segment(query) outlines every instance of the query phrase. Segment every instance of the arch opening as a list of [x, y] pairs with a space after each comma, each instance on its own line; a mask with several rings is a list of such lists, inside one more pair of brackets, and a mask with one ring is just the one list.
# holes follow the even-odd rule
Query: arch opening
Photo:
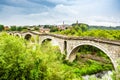
[[114, 63], [113, 65], [112, 61], [108, 55], [105, 51], [95, 46], [91, 45], [80, 45], [76, 47], [71, 51], [71, 52], [69, 56], [69, 61], [77, 64], [78, 65], [84, 65], [84, 68], [87, 64], [88, 68], [88, 73], [91, 67], [92, 66], [96, 68], [97, 69], [96, 72], [93, 68], [93, 72], [89, 72], [92, 73], [94, 72], [95, 73], [103, 71], [108, 71], [115, 70]]
[[56, 40], [48, 38], [44, 39], [42, 42], [42, 44], [47, 43], [49, 43], [53, 46], [59, 46], [58, 42]]
[[67, 52], [67, 41], [64, 41], [64, 50], [66, 54]]
[[42, 44], [47, 43], [52, 41], [53, 40], [48, 38], [44, 40], [43, 39]]
[[26, 40], [30, 40], [32, 36], [31, 34], [26, 34], [25, 37]]
[[9, 35], [12, 35], [12, 33], [9, 33]]
[[20, 37], [20, 35], [18, 34], [14, 35], [17, 37]]
[[[43, 52], [44, 52], [46, 48], [46, 51], [48, 51], [48, 49], [51, 49], [51, 51], [55, 51], [55, 53], [61, 53], [61, 52], [58, 42], [56, 40], [48, 38], [44, 39], [41, 43], [41, 48]], [[44, 50], [44, 51], [43, 51], [43, 50]]]

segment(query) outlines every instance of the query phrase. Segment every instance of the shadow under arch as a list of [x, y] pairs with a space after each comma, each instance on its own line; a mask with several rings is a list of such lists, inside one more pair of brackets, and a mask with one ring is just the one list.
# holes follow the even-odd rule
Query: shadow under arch
[[14, 34], [10, 32], [9, 35], [13, 35]]
[[19, 37], [20, 37], [18, 34], [14, 36]]
[[[78, 45], [71, 50], [69, 57], [69, 61], [71, 62], [75, 60], [76, 58], [77, 53], [80, 49], [81, 46], [87, 46], [94, 47], [101, 51], [105, 54], [106, 54], [109, 59], [110, 60], [114, 70], [116, 70], [116, 68], [114, 62], [110, 56], [107, 50], [100, 47], [96, 45], [86, 44], [81, 44], [79, 45]], [[94, 53], [93, 52], [93, 54], [94, 54]]]
[[46, 38], [41, 41], [41, 45], [46, 42], [50, 42], [52, 46], [59, 46], [59, 42], [58, 44], [57, 40], [50, 38]]
[[9, 35], [12, 35], [12, 33], [9, 33]]
[[21, 37], [21, 35], [19, 34], [15, 34], [16, 37]]
[[31, 39], [32, 35], [30, 34], [26, 34], [24, 38], [24, 39], [29, 40]]
[[45, 43], [46, 42], [51, 42], [52, 40], [53, 39], [48, 38], [44, 39], [41, 43], [41, 45]]
[[[42, 46], [47, 45], [46, 47], [49, 47], [50, 46], [50, 47], [56, 47], [58, 51], [60, 51], [61, 54], [61, 49], [59, 43], [57, 42], [57, 40], [51, 38], [46, 38], [42, 40], [40, 45], [41, 45], [41, 48]], [[47, 44], [48, 44], [48, 45]]]

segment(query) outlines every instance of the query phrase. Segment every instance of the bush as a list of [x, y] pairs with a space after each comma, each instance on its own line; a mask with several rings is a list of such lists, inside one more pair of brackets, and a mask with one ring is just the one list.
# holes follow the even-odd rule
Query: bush
[[36, 57], [36, 53], [33, 52], [31, 48], [31, 50], [27, 49], [27, 46], [25, 45], [25, 41], [19, 38], [7, 35], [6, 33], [2, 33], [0, 36], [0, 79], [13, 80], [19, 79], [23, 80], [28, 79], [43, 79], [43, 76], [46, 76], [42, 73], [46, 71], [46, 65], [44, 65], [43, 66], [42, 61], [37, 55]]

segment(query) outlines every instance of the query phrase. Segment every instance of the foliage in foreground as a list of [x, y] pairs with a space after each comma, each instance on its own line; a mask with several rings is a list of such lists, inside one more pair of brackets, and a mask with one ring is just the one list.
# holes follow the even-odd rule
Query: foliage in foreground
[[[2, 33], [1, 35], [0, 33], [0, 80], [54, 80], [59, 80], [76, 78], [75, 74], [68, 75], [72, 72], [67, 71], [66, 73], [63, 69], [62, 71], [63, 68], [60, 60], [62, 59], [62, 55], [60, 58], [60, 53], [58, 49], [59, 48], [53, 47], [49, 47], [47, 44], [44, 48], [43, 46], [44, 50], [43, 52], [38, 44], [34, 45], [29, 43], [24, 40], [17, 37], [7, 35], [6, 33]], [[80, 77], [78, 77], [79, 80], [82, 78]], [[45, 49], [46, 47], [46, 51]]]
[[106, 66], [108, 65], [102, 66], [100, 62], [89, 59], [85, 62], [81, 63], [79, 63], [83, 61], [77, 61], [76, 60], [72, 63], [68, 62], [69, 61], [64, 61], [64, 57], [66, 56], [60, 54], [60, 52], [59, 48], [55, 46], [56, 47], [49, 46], [52, 44], [48, 43], [43, 43], [43, 46], [41, 46], [37, 44], [31, 44], [28, 42], [24, 40], [17, 37], [6, 35], [8, 34], [4, 33], [0, 35], [0, 80], [4, 79], [5, 80], [14, 80], [18, 79], [23, 80], [82, 80], [82, 75], [91, 74], [97, 73], [98, 72], [102, 70], [107, 70], [111, 69], [111, 66]]
[[0, 35], [0, 80], [12, 80], [19, 79], [23, 80], [28, 79], [32, 80], [33, 79], [38, 79], [40, 80], [44, 76], [43, 71], [45, 72], [46, 68], [47, 67], [43, 67], [41, 59], [40, 59], [38, 55], [37, 57], [37, 52], [34, 52], [32, 49], [28, 48], [30, 46], [25, 45], [26, 41], [22, 40], [23, 39], [19, 39], [16, 37], [10, 36], [6, 34], [4, 34], [4, 33]]

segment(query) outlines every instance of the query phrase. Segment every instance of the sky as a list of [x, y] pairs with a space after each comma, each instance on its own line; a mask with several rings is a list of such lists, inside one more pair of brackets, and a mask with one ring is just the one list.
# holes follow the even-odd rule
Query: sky
[[0, 24], [7, 25], [20, 25], [18, 26], [27, 25], [42, 25], [49, 24], [53, 25], [56, 24], [58, 25], [63, 23], [63, 20], [65, 24], [70, 24], [74, 23], [78, 20], [79, 23], [85, 23], [91, 25], [111, 26], [120, 26], [120, 0], [0, 0]]

